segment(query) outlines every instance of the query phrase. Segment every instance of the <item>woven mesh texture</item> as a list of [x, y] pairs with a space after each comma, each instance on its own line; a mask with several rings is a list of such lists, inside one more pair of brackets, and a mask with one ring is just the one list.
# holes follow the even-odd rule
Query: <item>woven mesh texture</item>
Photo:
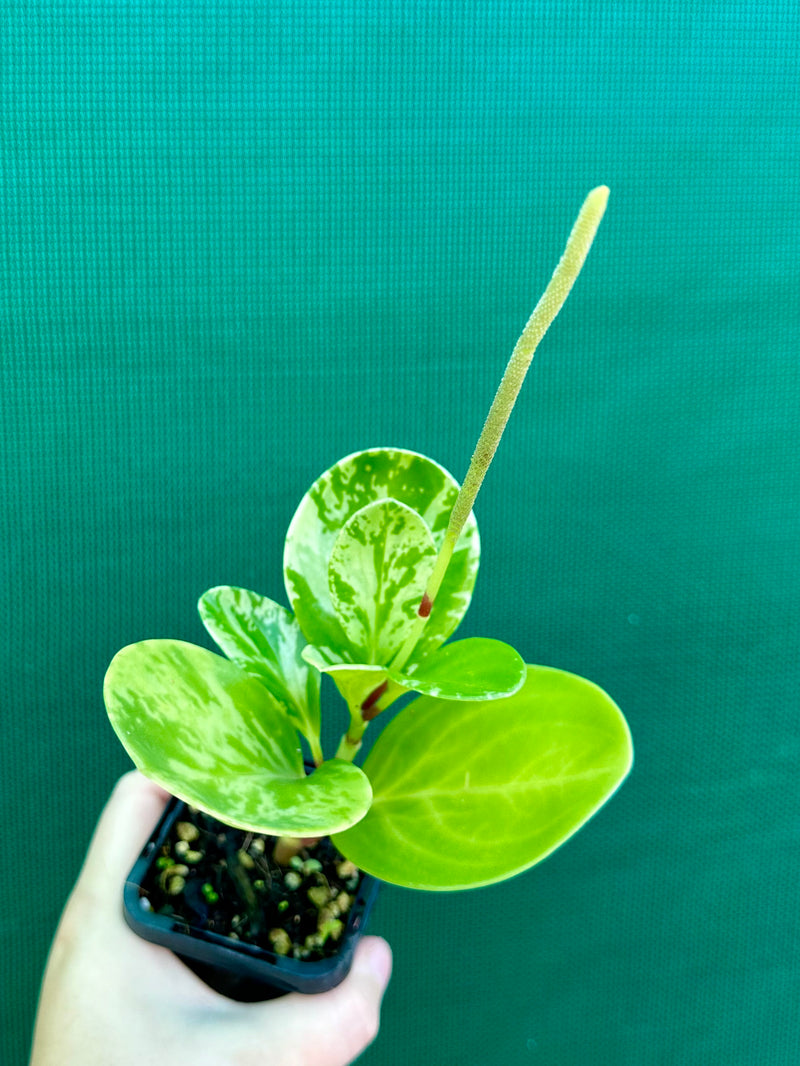
[[474, 602], [460, 633], [506, 638], [530, 660], [575, 671], [603, 684], [627, 713], [636, 743], [637, 765], [621, 792], [575, 839], [538, 868], [499, 887], [445, 897], [385, 889], [372, 926], [393, 942], [396, 964], [379, 1040], [362, 1060], [371, 1066], [729, 1066], [795, 1066], [800, 1060], [798, 705], [798, 225], [798, 5], [774, 0], [714, 5], [683, 0], [387, 2], [214, 0], [10, 2], [0, 20], [0, 420], [0, 594], [5, 621], [0, 796], [6, 839], [0, 889], [0, 1062], [23, 1066], [46, 949], [101, 804], [128, 761], [105, 720], [100, 684], [118, 647], [154, 635], [204, 641], [193, 604], [207, 586], [237, 583], [282, 600], [281, 540], [300, 494], [337, 457], [370, 445], [395, 444], [428, 453], [461, 477], [506, 358], [552, 270], [585, 192], [603, 182], [612, 188], [608, 212], [581, 279], [541, 348], [476, 509], [485, 551]]

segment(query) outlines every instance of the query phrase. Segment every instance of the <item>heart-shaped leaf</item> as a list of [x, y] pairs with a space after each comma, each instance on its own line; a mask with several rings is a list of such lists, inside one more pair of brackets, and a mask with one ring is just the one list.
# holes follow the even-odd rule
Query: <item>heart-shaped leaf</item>
[[306, 778], [298, 738], [287, 717], [263, 683], [233, 663], [202, 648], [175, 640], [149, 640], [123, 648], [113, 659], [106, 674], [104, 693], [109, 719], [124, 747], [142, 773], [180, 798], [233, 826], [273, 835], [322, 836], [355, 823], [368, 809], [372, 793], [365, 774], [354, 765], [332, 759]]
[[414, 621], [436, 558], [436, 552], [430, 530], [416, 511], [394, 499], [383, 499], [369, 504], [350, 517], [340, 531], [332, 548], [328, 570], [329, 590], [334, 611], [348, 642], [348, 652], [355, 662], [378, 665], [387, 664], [402, 645]]
[[294, 616], [272, 600], [245, 589], [226, 586], [219, 586], [204, 592], [198, 603], [199, 614], [207, 630], [226, 656], [251, 674], [260, 678], [275, 698], [285, 709], [293, 725], [306, 737], [313, 750], [319, 751], [320, 716], [319, 673], [308, 666], [301, 653], [306, 641]]
[[[392, 498], [416, 510], [431, 531], [436, 549], [440, 550], [449, 516], [458, 493], [458, 484], [446, 470], [423, 455], [398, 449], [373, 449], [348, 456], [329, 469], [311, 486], [299, 505], [287, 532], [284, 556], [284, 573], [287, 595], [306, 639], [312, 644], [341, 653], [349, 646], [329, 596], [328, 565], [339, 531], [357, 511], [379, 499]], [[479, 541], [474, 516], [470, 516], [462, 531], [419, 644], [412, 657], [415, 662], [440, 645], [453, 633], [468, 607], [477, 573], [479, 554]]]
[[400, 712], [379, 737], [363, 766], [373, 786], [373, 804], [361, 823], [334, 837], [336, 846], [359, 867], [384, 880], [416, 889], [455, 890], [493, 883], [522, 872], [549, 854], [585, 823], [619, 786], [632, 764], [632, 745], [626, 722], [613, 701], [593, 683], [559, 670], [530, 666], [524, 686], [514, 695], [498, 701], [452, 703], [422, 696]]

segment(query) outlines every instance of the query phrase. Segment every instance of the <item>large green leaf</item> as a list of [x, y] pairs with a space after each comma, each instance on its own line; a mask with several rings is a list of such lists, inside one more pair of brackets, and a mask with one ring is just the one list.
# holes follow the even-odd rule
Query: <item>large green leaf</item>
[[356, 822], [370, 806], [371, 792], [367, 777], [354, 765], [332, 759], [306, 777], [297, 734], [265, 685], [233, 663], [202, 648], [175, 640], [149, 640], [123, 648], [113, 659], [106, 674], [104, 692], [109, 719], [123, 745], [140, 771], [175, 795], [232, 826], [275, 835], [315, 836], [328, 834]]
[[359, 867], [384, 880], [416, 889], [455, 890], [493, 883], [515, 875], [544, 858], [584, 824], [622, 782], [632, 763], [632, 745], [627, 725], [619, 709], [601, 689], [582, 678], [550, 668], [530, 666], [524, 687], [514, 695], [498, 701], [453, 703], [422, 696], [403, 710], [380, 735], [364, 766], [373, 786], [373, 805], [359, 824], [333, 838], [338, 848]]
[[356, 663], [386, 665], [399, 650], [413, 624], [436, 558], [436, 551], [429, 528], [416, 511], [394, 499], [384, 499], [368, 504], [349, 518], [339, 533], [332, 548], [328, 570], [329, 590], [334, 611], [348, 642], [348, 652]]
[[[436, 462], [416, 453], [397, 449], [373, 449], [347, 456], [322, 475], [304, 495], [287, 531], [284, 559], [284, 573], [287, 595], [308, 643], [342, 653], [349, 645], [331, 601], [328, 583], [328, 565], [338, 533], [353, 514], [376, 500], [391, 498], [409, 506], [421, 516], [430, 529], [437, 552], [442, 544], [449, 516], [458, 492], [458, 483]], [[475, 520], [471, 515], [461, 534], [426, 627], [413, 656], [414, 662], [441, 644], [453, 633], [468, 607], [477, 573], [480, 545]]]
[[207, 630], [227, 657], [251, 674], [260, 677], [275, 698], [285, 709], [292, 723], [314, 746], [318, 746], [320, 727], [320, 688], [318, 672], [310, 668], [301, 653], [306, 642], [295, 618], [289, 611], [267, 598], [242, 588], [219, 586], [209, 590], [201, 596], [198, 605], [199, 614]]

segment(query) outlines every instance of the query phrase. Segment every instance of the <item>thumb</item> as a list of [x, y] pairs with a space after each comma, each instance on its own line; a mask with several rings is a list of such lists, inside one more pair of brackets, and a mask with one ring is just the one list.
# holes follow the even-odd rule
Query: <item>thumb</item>
[[278, 1033], [287, 1061], [309, 1063], [315, 1066], [346, 1066], [365, 1050], [378, 1034], [381, 1002], [391, 974], [392, 956], [388, 943], [381, 938], [370, 936], [362, 939], [357, 947], [350, 973], [340, 985], [324, 993], [313, 995], [291, 994], [263, 1005], [264, 1019], [269, 1026], [272, 1045]]
[[127, 773], [119, 779], [100, 817], [90, 844], [78, 882], [90, 883], [101, 898], [111, 898], [120, 887], [169, 800], [169, 794], [135, 770]]

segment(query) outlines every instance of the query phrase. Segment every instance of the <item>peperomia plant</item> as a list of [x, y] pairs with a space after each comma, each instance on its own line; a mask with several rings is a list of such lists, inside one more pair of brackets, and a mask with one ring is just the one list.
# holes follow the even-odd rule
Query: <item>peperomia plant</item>
[[[111, 723], [139, 770], [178, 797], [232, 826], [293, 840], [329, 835], [345, 857], [380, 879], [417, 889], [456, 890], [501, 881], [535, 864], [573, 834], [617, 788], [631, 767], [632, 749], [627, 723], [610, 697], [589, 681], [556, 669], [525, 664], [514, 648], [494, 639], [472, 638], [448, 642], [468, 608], [478, 569], [479, 541], [472, 507], [538, 343], [564, 302], [588, 252], [604, 211], [609, 190], [601, 186], [587, 196], [555, 273], [514, 349], [462, 487], [438, 463], [411, 451], [379, 447], [345, 457], [318, 478], [302, 499], [286, 535], [283, 572], [291, 611], [254, 592], [235, 587], [212, 588], [199, 599], [199, 616], [225, 657], [180, 640], [147, 640], [122, 649], [112, 660], [105, 681], [105, 700]], [[320, 681], [329, 674], [347, 704], [350, 721], [332, 758], [321, 747]], [[416, 694], [379, 735], [361, 768], [354, 761], [369, 723], [406, 693]], [[306, 774], [301, 736], [316, 769]]]

